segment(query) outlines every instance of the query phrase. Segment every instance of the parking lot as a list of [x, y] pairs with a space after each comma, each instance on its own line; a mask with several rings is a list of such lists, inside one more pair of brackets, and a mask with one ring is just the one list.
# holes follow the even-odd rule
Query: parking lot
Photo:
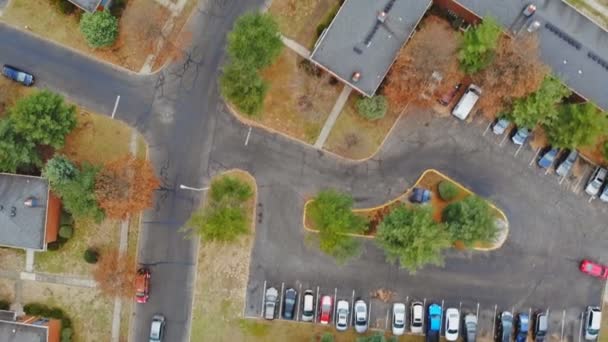
[[[392, 303], [403, 303], [407, 306], [406, 315], [406, 333], [410, 333], [410, 307], [413, 302], [422, 302], [426, 312], [429, 305], [435, 303], [441, 306], [444, 316], [446, 308], [457, 308], [460, 313], [461, 321], [466, 314], [474, 314], [478, 317], [477, 338], [484, 340], [489, 340], [498, 333], [499, 314], [504, 311], [509, 311], [515, 315], [519, 313], [525, 313], [530, 317], [539, 312], [547, 312], [549, 317], [549, 329], [546, 340], [553, 341], [569, 341], [578, 342], [584, 340], [583, 323], [583, 310], [555, 308], [521, 307], [516, 306], [502, 307], [496, 304], [475, 302], [476, 301], [460, 301], [456, 299], [413, 297], [395, 292], [387, 302], [383, 301], [366, 292], [358, 292], [354, 289], [338, 287], [323, 287], [304, 282], [297, 282], [293, 284], [279, 283], [270, 283], [266, 281], [261, 291], [257, 292], [259, 305], [256, 306], [259, 311], [257, 315], [250, 315], [256, 312], [248, 312], [250, 318], [264, 318], [264, 293], [267, 288], [273, 287], [280, 291], [274, 318], [276, 320], [283, 320], [284, 300], [283, 296], [287, 288], [294, 288], [298, 293], [298, 299], [295, 309], [295, 315], [293, 320], [307, 324], [319, 324], [319, 310], [315, 310], [313, 322], [302, 322], [301, 317], [303, 301], [303, 291], [310, 289], [314, 295], [315, 308], [319, 308], [320, 297], [327, 295], [332, 297], [333, 305], [329, 326], [335, 326], [336, 306], [337, 301], [344, 300], [349, 301], [349, 329], [353, 328], [353, 308], [355, 300], [362, 299], [368, 304], [368, 315], [369, 329], [374, 331], [391, 332], [392, 308]], [[423, 336], [426, 329], [426, 314], [423, 317]], [[445, 325], [442, 321], [441, 328], [441, 336], [445, 336]], [[460, 337], [464, 336], [464, 330], [461, 326]], [[528, 336], [532, 336], [532, 327]]]

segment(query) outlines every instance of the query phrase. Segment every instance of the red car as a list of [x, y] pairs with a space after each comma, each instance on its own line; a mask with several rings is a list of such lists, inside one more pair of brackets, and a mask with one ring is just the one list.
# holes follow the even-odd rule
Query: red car
[[603, 279], [608, 279], [608, 267], [597, 263], [595, 263], [589, 260], [583, 260], [580, 265], [580, 268], [581, 272], [588, 274], [592, 276], [597, 277]]
[[323, 296], [321, 300], [320, 311], [321, 309], [320, 318], [320, 323], [323, 324], [329, 324], [329, 322], [331, 318], [332, 306], [333, 302], [332, 297], [328, 296]]
[[147, 303], [149, 296], [149, 284], [151, 276], [150, 270], [147, 267], [138, 269], [135, 281], [136, 294], [135, 295], [137, 303]]

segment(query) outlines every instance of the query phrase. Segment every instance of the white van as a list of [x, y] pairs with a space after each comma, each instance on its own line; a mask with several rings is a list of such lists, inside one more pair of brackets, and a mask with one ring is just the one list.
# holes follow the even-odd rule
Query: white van
[[309, 322], [313, 321], [314, 311], [314, 298], [313, 291], [311, 290], [306, 290], [304, 293], [304, 297], [302, 315], [302, 321]]
[[453, 115], [462, 120], [465, 120], [468, 116], [481, 95], [481, 90], [477, 85], [471, 84], [467, 89], [464, 94], [456, 105], [452, 111]]

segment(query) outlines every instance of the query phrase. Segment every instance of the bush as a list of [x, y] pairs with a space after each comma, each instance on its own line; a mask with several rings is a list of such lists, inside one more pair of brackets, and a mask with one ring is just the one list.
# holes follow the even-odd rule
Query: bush
[[46, 312], [50, 311], [48, 307], [46, 305], [38, 303], [29, 303], [24, 305], [23, 309], [26, 314], [34, 316], [43, 316], [43, 313], [48, 313]]
[[456, 197], [458, 195], [459, 191], [458, 187], [450, 181], [441, 181], [438, 186], [438, 190], [440, 198], [445, 201], [450, 201]]
[[268, 87], [267, 83], [263, 80], [255, 69], [241, 63], [237, 63], [233, 62], [227, 66], [224, 70], [220, 80], [220, 84], [222, 95], [235, 105], [241, 111], [249, 115], [255, 115], [260, 113], [263, 105], [263, 103]]
[[477, 196], [468, 196], [463, 200], [452, 203], [445, 207], [442, 213], [442, 219], [447, 224], [449, 232], [451, 233], [453, 241], [461, 241], [467, 247], [471, 247], [477, 242], [492, 242], [496, 237], [498, 233], [498, 228], [495, 223], [496, 219], [494, 216], [490, 206], [486, 201]]
[[52, 241], [54, 242], [49, 242], [47, 245], [47, 250], [50, 251], [54, 251], [58, 250], [61, 246], [62, 244], [58, 241]]
[[247, 67], [256, 70], [269, 66], [279, 55], [283, 48], [283, 44], [281, 40], [279, 28], [277, 23], [271, 15], [258, 13], [248, 13], [238, 18], [232, 30], [228, 35], [228, 45], [227, 49], [232, 63], [238, 62], [247, 65]]
[[94, 48], [97, 48], [109, 46], [113, 44], [117, 38], [118, 34], [118, 20], [107, 10], [105, 11], [97, 11], [93, 13], [87, 13], [83, 14], [80, 23], [80, 30], [83, 35], [90, 46]]
[[71, 328], [63, 328], [61, 331], [61, 342], [68, 342], [72, 341], [73, 331], [73, 329]]
[[74, 220], [71, 214], [62, 208], [61, 213], [60, 220], [60, 224], [61, 226], [66, 225], [72, 225], [74, 224]]
[[0, 310], [9, 310], [10, 306], [10, 302], [6, 300], [0, 300]]
[[[330, 25], [337, 13], [340, 7], [340, 5], [336, 5], [323, 19], [318, 25], [316, 28], [316, 35], [317, 39], [318, 39], [326, 28]], [[342, 0], [341, 3], [343, 2]]]
[[44, 313], [43, 315], [46, 317], [51, 318], [62, 319], [65, 317], [65, 313], [64, 312], [61, 308], [53, 307], [54, 308], [50, 308], [49, 311]]
[[65, 225], [61, 226], [58, 233], [60, 237], [66, 239], [66, 240], [71, 238], [73, 235], [73, 227], [70, 225]]
[[249, 184], [237, 178], [227, 176], [229, 177], [223, 177], [212, 182], [210, 190], [210, 196], [213, 202], [219, 203], [222, 202], [226, 202], [229, 204], [239, 205], [241, 204], [253, 196], [253, 192]]
[[363, 97], [358, 100], [356, 104], [357, 110], [360, 115], [369, 120], [376, 120], [381, 118], [385, 115], [388, 108], [388, 102], [384, 96], [375, 96], [370, 98]]
[[67, 15], [70, 14], [72, 14], [77, 8], [76, 6], [67, 0], [60, 0], [57, 2], [57, 6], [60, 12]]
[[90, 264], [94, 264], [98, 262], [99, 258], [99, 253], [96, 249], [92, 248], [88, 248], [84, 253], [84, 259], [86, 262]]

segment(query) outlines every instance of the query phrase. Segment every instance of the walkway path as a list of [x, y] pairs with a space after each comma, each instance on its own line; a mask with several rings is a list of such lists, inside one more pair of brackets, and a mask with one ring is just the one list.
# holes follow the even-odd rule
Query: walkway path
[[345, 84], [344, 87], [332, 109], [332, 110], [324, 125], [318, 138], [314, 145], [315, 148], [321, 149], [324, 145], [332, 129], [348, 98], [352, 90], [352, 88]]
[[306, 48], [297, 42], [293, 40], [282, 35], [281, 39], [284, 45], [302, 57], [306, 59], [310, 58], [310, 51]]
[[88, 278], [73, 276], [66, 276], [62, 275], [41, 273], [29, 272], [21, 272], [19, 276], [21, 280], [25, 280], [42, 282], [47, 283], [60, 284], [70, 286], [93, 288], [97, 286], [95, 280]]

